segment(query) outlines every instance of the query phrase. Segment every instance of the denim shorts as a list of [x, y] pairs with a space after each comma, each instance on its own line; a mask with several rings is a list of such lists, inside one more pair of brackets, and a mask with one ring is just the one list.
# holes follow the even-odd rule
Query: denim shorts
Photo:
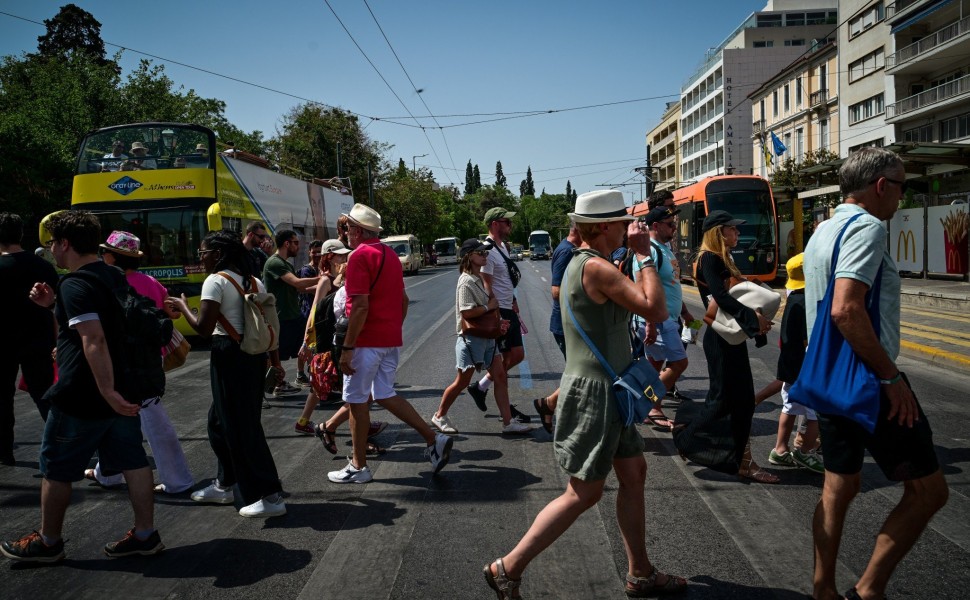
[[[676, 362], [687, 358], [686, 349], [681, 338], [676, 319], [668, 319], [656, 325], [657, 335], [655, 343], [646, 347], [646, 355], [656, 361], [663, 361]], [[640, 328], [637, 333], [642, 339], [644, 328]]]
[[102, 467], [114, 472], [133, 470], [149, 466], [144, 447], [139, 416], [129, 417], [118, 415], [103, 419], [81, 419], [64, 413], [56, 407], [52, 407], [46, 422], [41, 446], [40, 471], [48, 479], [61, 482], [72, 482], [81, 481], [93, 455], [97, 451]]
[[457, 370], [463, 372], [474, 367], [478, 371], [489, 368], [494, 357], [497, 349], [495, 340], [466, 335], [458, 335], [455, 350]]

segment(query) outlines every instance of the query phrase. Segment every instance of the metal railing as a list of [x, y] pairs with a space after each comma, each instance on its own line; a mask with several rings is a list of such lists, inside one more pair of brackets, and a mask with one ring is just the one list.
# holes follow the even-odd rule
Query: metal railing
[[922, 0], [898, 0], [886, 7], [886, 18], [888, 19], [896, 14], [905, 10], [905, 9]]
[[827, 89], [823, 89], [810, 93], [809, 107], [814, 107], [827, 102], [828, 98], [827, 93]]
[[895, 52], [886, 59], [886, 68], [891, 69], [905, 62], [921, 55], [958, 37], [970, 33], [970, 17], [966, 17], [925, 37], [918, 41]]
[[970, 93], [970, 75], [966, 75], [952, 81], [901, 100], [886, 107], [886, 118], [889, 119], [930, 106], [951, 98], [965, 94]]

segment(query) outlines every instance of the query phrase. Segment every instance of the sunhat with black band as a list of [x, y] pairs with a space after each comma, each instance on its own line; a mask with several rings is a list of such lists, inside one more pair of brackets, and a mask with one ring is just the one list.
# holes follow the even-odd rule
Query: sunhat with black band
[[356, 202], [349, 213], [343, 213], [342, 216], [346, 216], [356, 225], [368, 230], [380, 232], [382, 229], [381, 225], [382, 221], [380, 214], [370, 207]]
[[582, 194], [576, 198], [575, 212], [567, 214], [575, 223], [598, 223], [616, 221], [632, 221], [637, 218], [630, 215], [625, 204], [622, 192], [614, 190], [601, 190]]
[[704, 219], [702, 228], [704, 232], [719, 226], [737, 226], [745, 223], [746, 220], [736, 219], [728, 212], [721, 210], [714, 210]]

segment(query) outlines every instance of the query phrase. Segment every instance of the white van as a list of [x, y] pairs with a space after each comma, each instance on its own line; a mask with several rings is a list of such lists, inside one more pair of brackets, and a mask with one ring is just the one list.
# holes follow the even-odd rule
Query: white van
[[410, 235], [389, 236], [381, 241], [391, 247], [398, 256], [401, 262], [403, 270], [407, 274], [417, 274], [423, 263], [423, 254], [421, 245], [415, 235]]

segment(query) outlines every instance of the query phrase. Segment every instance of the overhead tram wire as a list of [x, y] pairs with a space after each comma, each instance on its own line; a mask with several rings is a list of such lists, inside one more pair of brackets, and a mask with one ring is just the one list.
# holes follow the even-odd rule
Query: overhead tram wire
[[[411, 85], [416, 94], [437, 126], [441, 135], [454, 171], [458, 172], [454, 159], [442, 127], [425, 101], [421, 91], [415, 85], [411, 77], [383, 29], [376, 16], [366, 0], [364, 0], [364, 4], [385, 40], [388, 46]], [[454, 184], [449, 178], [450, 183]]]

